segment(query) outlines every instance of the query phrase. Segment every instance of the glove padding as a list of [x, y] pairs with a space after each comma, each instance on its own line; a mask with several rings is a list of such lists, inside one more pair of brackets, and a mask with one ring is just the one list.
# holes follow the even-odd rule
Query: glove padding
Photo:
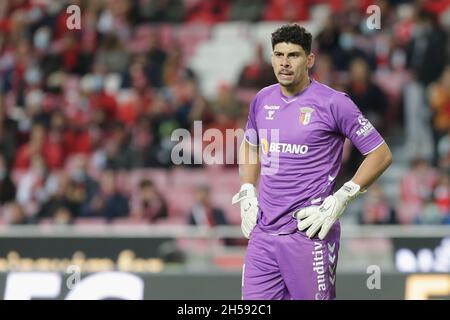
[[245, 237], [248, 239], [250, 238], [250, 234], [256, 225], [257, 221], [258, 207], [258, 201], [256, 195], [256, 190], [254, 186], [250, 183], [246, 183], [241, 186], [239, 193], [233, 196], [232, 200], [232, 204], [240, 202], [241, 222], [241, 229]]
[[350, 181], [342, 186], [335, 194], [328, 196], [320, 206], [310, 206], [299, 210], [296, 214], [298, 221], [298, 228], [301, 232], [307, 228], [306, 234], [310, 239], [319, 231], [318, 237], [322, 240], [326, 237], [330, 229], [343, 213], [350, 202], [354, 200], [360, 193], [360, 186]]

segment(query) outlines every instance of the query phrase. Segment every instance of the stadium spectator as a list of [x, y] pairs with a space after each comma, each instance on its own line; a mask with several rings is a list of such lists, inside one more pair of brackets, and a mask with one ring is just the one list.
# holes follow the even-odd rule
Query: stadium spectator
[[450, 173], [450, 128], [448, 132], [447, 130], [447, 134], [440, 138], [437, 144], [437, 161], [438, 167], [445, 171], [445, 172]]
[[236, 120], [242, 115], [242, 106], [236, 98], [235, 92], [235, 88], [227, 84], [223, 84], [219, 86], [217, 97], [211, 102], [210, 107], [214, 114], [214, 119], [216, 119], [216, 123], [212, 123], [212, 127], [219, 128], [233, 128]]
[[362, 209], [362, 214], [360, 217], [360, 223], [365, 224], [392, 224], [396, 223], [395, 218], [395, 212], [394, 210], [379, 184], [375, 184], [371, 186], [364, 198], [364, 203]]
[[301, 21], [307, 20], [309, 16], [309, 7], [311, 2], [310, 0], [300, 1], [278, 0], [269, 0], [264, 10], [263, 15], [263, 20], [268, 21], [286, 21], [290, 22]]
[[319, 51], [324, 55], [330, 56], [334, 62], [334, 54], [337, 54], [339, 47], [340, 29], [337, 20], [334, 16], [329, 16], [324, 25], [322, 29], [317, 36], [317, 43]]
[[130, 217], [134, 219], [144, 220], [149, 223], [155, 223], [168, 218], [168, 209], [167, 204], [165, 200], [154, 184], [151, 180], [145, 179], [140, 182], [138, 191], [133, 194], [131, 201], [131, 210]]
[[[448, 36], [437, 23], [437, 17], [428, 11], [420, 10], [420, 7], [416, 7], [417, 12], [416, 15], [415, 25], [412, 38], [408, 46], [407, 55], [408, 66], [415, 74], [417, 81], [422, 85], [427, 85], [436, 80], [440, 75], [445, 66], [447, 57], [446, 53], [447, 47], [447, 40]], [[428, 62], [433, 61], [433, 63]]]
[[130, 169], [132, 165], [132, 155], [130, 143], [130, 136], [123, 123], [117, 122], [112, 130], [108, 140], [105, 144], [105, 148], [104, 148], [106, 160], [105, 169], [115, 170], [124, 169]]
[[33, 220], [26, 215], [21, 205], [16, 202], [12, 202], [10, 203], [4, 207], [3, 214], [3, 219], [2, 219], [6, 224], [11, 225], [25, 225], [33, 222]]
[[276, 79], [272, 68], [270, 64], [265, 60], [264, 53], [264, 48], [262, 44], [258, 43], [255, 48], [255, 57], [246, 65], [242, 69], [240, 73], [237, 85], [238, 89], [253, 89], [255, 93], [263, 88], [272, 84], [276, 83]]
[[158, 162], [155, 156], [156, 151], [153, 145], [154, 141], [154, 136], [151, 131], [151, 122], [147, 117], [143, 117], [139, 119], [138, 118], [136, 126], [132, 129], [130, 141], [130, 148], [132, 167], [135, 168], [150, 167], [155, 165], [153, 164]]
[[116, 0], [114, 1], [105, 1], [100, 8], [101, 12], [99, 13], [97, 25], [97, 31], [103, 36], [112, 32], [116, 32], [122, 42], [129, 39], [132, 31], [132, 23], [131, 18], [132, 2], [125, 0]]
[[64, 128], [64, 144], [66, 156], [70, 157], [69, 156], [77, 154], [89, 154], [92, 152], [95, 142], [95, 124], [93, 124], [89, 127], [85, 120], [80, 117], [75, 117], [66, 122], [65, 116], [60, 119], [63, 123], [62, 125]]
[[[441, 138], [450, 130], [450, 65], [447, 65], [443, 71], [438, 81], [431, 83], [428, 89], [428, 98], [431, 108], [433, 112], [433, 124], [434, 142], [436, 146]], [[439, 152], [438, 148], [435, 148], [436, 151], [435, 158], [439, 157]]]
[[83, 216], [88, 217], [102, 217], [109, 220], [121, 217], [127, 217], [129, 213], [129, 208], [128, 197], [121, 191], [119, 189], [117, 182], [117, 173], [110, 170], [101, 172], [100, 183], [100, 187], [97, 193], [94, 194], [87, 207], [84, 209]]
[[428, 199], [426, 199], [421, 213], [418, 217], [416, 223], [419, 224], [423, 224], [432, 225], [441, 224], [443, 220], [443, 216], [440, 211], [438, 206], [432, 194]]
[[135, 13], [138, 17], [138, 21], [143, 23], [148, 22], [156, 23], [161, 22], [178, 23], [182, 22], [185, 14], [184, 1], [180, 0], [162, 0], [158, 1], [146, 0], [136, 2]]
[[195, 1], [192, 1], [190, 6], [187, 7], [186, 18], [186, 22], [191, 23], [199, 23], [212, 24], [224, 21], [228, 18], [229, 6], [229, 1], [218, 0], [214, 0], [206, 1], [199, 0]]
[[96, 64], [103, 66], [106, 70], [106, 72], [121, 73], [125, 72], [129, 63], [129, 58], [128, 53], [125, 49], [119, 38], [116, 33], [110, 33], [105, 35], [105, 37], [102, 42], [102, 46], [100, 47], [96, 56]]
[[55, 210], [55, 211], [53, 215], [53, 223], [56, 225], [69, 225], [73, 223], [73, 216], [71, 212], [68, 208], [62, 206]]
[[10, 172], [8, 167], [6, 161], [5, 157], [0, 152], [0, 207], [10, 202], [15, 200], [16, 194], [16, 187], [10, 176]]
[[47, 134], [47, 130], [43, 124], [35, 124], [32, 128], [29, 142], [23, 145], [18, 149], [15, 161], [15, 168], [22, 169], [26, 169], [30, 166], [31, 158], [37, 155], [41, 156], [46, 163], [46, 166], [50, 169], [58, 169], [62, 167], [64, 162], [64, 152], [62, 144], [62, 138], [59, 132], [53, 132], [53, 134], [50, 138]]
[[165, 85], [171, 87], [184, 80], [194, 80], [198, 81], [195, 73], [192, 69], [185, 65], [184, 57], [185, 57], [182, 47], [181, 43], [176, 43], [167, 53], [167, 57], [165, 61], [163, 72], [163, 81]]
[[410, 170], [402, 177], [401, 182], [400, 204], [397, 213], [397, 221], [401, 224], [411, 224], [420, 220], [426, 202], [429, 202], [438, 180], [438, 175], [435, 169], [431, 167], [427, 161], [419, 158], [412, 161]]
[[117, 98], [104, 90], [104, 77], [100, 74], [90, 74], [86, 76], [87, 84], [85, 95], [86, 94], [89, 110], [92, 114], [93, 120], [104, 129], [108, 129], [112, 123], [113, 123], [117, 120], [118, 112]]
[[[408, 150], [412, 157], [419, 156], [431, 159], [435, 154], [433, 147], [431, 126], [428, 120], [429, 114], [428, 106], [425, 104], [426, 98], [425, 88], [439, 77], [446, 63], [447, 38], [448, 36], [436, 22], [436, 17], [432, 13], [422, 10], [420, 6], [415, 6], [416, 14], [415, 23], [411, 40], [408, 44], [407, 49], [407, 66], [412, 72], [415, 80], [408, 84], [404, 90], [405, 100], [406, 132], [406, 150]], [[433, 64], [428, 62], [433, 60]]]
[[168, 57], [166, 50], [161, 46], [160, 39], [155, 31], [153, 31], [148, 34], [146, 41], [147, 41], [147, 51], [145, 52], [146, 58], [146, 73], [152, 87], [160, 88], [164, 86], [163, 77], [164, 66]]
[[264, 7], [266, 1], [262, 0], [233, 0], [230, 5], [229, 20], [234, 21], [244, 21], [255, 22], [261, 19], [261, 17]]
[[450, 178], [447, 172], [440, 172], [439, 181], [435, 189], [433, 194], [435, 201], [440, 213], [444, 217], [450, 215]]
[[87, 156], [83, 154], [79, 154], [74, 157], [74, 162], [72, 170], [69, 173], [69, 181], [66, 194], [67, 199], [70, 204], [71, 211], [76, 218], [84, 212], [94, 196], [99, 192], [99, 184], [89, 173], [89, 160]]
[[340, 72], [344, 72], [348, 70], [352, 61], [357, 58], [365, 59], [369, 64], [372, 69], [375, 65], [374, 58], [374, 45], [367, 41], [367, 36], [362, 34], [359, 29], [354, 29], [349, 26], [345, 26], [340, 28], [339, 34], [338, 47], [332, 51], [331, 55], [334, 67]]
[[[347, 86], [344, 90], [359, 107], [363, 113], [374, 127], [383, 132], [386, 128], [383, 127], [385, 123], [385, 112], [387, 108], [387, 98], [383, 91], [374, 83], [367, 61], [361, 58], [356, 58], [351, 62], [350, 71], [350, 78]], [[350, 150], [350, 154], [342, 169], [342, 174], [344, 175], [351, 174], [357, 170], [359, 165], [364, 158], [358, 150], [353, 145], [349, 144]]]
[[4, 102], [4, 98], [0, 94], [0, 154], [3, 156], [7, 166], [10, 167], [12, 166], [14, 158], [15, 158], [17, 142], [16, 136], [17, 134], [17, 126], [16, 122], [9, 117], [5, 111]]
[[93, 65], [97, 47], [98, 47], [99, 40], [98, 34], [96, 30], [97, 18], [98, 4], [94, 2], [89, 2], [85, 8], [82, 8], [82, 15], [81, 19], [82, 25], [82, 31], [79, 39], [80, 43], [77, 60], [73, 70], [74, 73], [80, 76], [90, 72], [92, 65]]
[[45, 187], [48, 176], [48, 169], [41, 155], [36, 154], [31, 157], [31, 164], [29, 168], [18, 183], [16, 198], [17, 202], [23, 209], [23, 210], [28, 218], [34, 217], [48, 197], [47, 190]]
[[42, 204], [38, 212], [35, 217], [35, 219], [51, 218], [60, 208], [70, 207], [75, 210], [74, 206], [68, 198], [67, 193], [69, 178], [64, 171], [56, 173], [56, 172], [50, 174], [46, 182], [45, 188], [47, 196], [45, 201]]
[[335, 88], [336, 85], [338, 81], [338, 78], [336, 74], [333, 69], [333, 66], [332, 61], [330, 56], [323, 54], [325, 55], [321, 55], [321, 59], [315, 65], [313, 69], [313, 78], [318, 81], [327, 85], [333, 88]]
[[350, 79], [348, 87], [346, 91], [351, 98], [360, 108], [362, 112], [366, 115], [368, 120], [377, 128], [381, 130], [384, 123], [385, 116], [385, 112], [388, 106], [387, 98], [385, 94], [378, 85], [374, 83], [368, 63], [364, 60], [360, 58], [352, 60], [350, 67]]
[[191, 211], [189, 215], [189, 224], [191, 225], [212, 227], [216, 226], [225, 225], [229, 224], [223, 210], [219, 208], [214, 206], [211, 202], [210, 195], [210, 191], [209, 186], [203, 185], [197, 187], [195, 198], [196, 198], [196, 202]]

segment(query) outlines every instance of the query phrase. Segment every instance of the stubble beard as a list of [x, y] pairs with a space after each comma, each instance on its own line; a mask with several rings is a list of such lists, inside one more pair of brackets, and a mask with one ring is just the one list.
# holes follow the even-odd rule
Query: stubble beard
[[292, 89], [299, 85], [301, 83], [301, 79], [296, 79], [294, 78], [293, 80], [289, 81], [282, 80], [278, 80], [279, 84], [287, 89]]

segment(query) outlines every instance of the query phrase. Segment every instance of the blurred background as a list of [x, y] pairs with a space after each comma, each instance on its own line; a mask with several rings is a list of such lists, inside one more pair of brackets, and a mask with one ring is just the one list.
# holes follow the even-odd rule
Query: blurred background
[[[87, 1], [41, 0], [0, 0], [0, 299], [55, 298], [240, 299], [242, 262], [247, 241], [241, 236], [239, 206], [231, 206], [231, 196], [239, 190], [237, 165], [173, 165], [171, 158], [173, 129], [184, 128], [193, 133], [194, 121], [202, 120], [202, 129], [215, 128], [221, 131], [245, 127], [248, 106], [255, 93], [276, 81], [270, 65], [270, 33], [286, 22], [297, 22], [313, 33], [313, 51], [319, 56], [310, 75], [319, 81], [348, 94], [385, 138], [394, 154], [394, 163], [368, 192], [353, 203], [344, 217], [337, 279], [338, 299], [399, 299], [450, 298], [450, 0], [329, 0], [93, 0]], [[346, 143], [338, 186], [351, 177], [363, 158], [350, 143]], [[380, 29], [370, 29], [366, 22], [373, 12], [365, 12], [371, 4], [380, 8]], [[75, 18], [67, 6], [76, 5], [80, 10], [80, 29], [68, 29], [67, 21]], [[190, 148], [189, 158], [202, 160], [202, 148]], [[236, 148], [228, 147], [221, 158], [235, 160]]]

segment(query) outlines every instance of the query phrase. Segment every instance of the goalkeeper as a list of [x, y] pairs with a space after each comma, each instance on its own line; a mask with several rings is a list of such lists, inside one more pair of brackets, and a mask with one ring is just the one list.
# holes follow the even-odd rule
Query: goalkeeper
[[[311, 50], [312, 35], [297, 24], [283, 26], [272, 33], [272, 64], [278, 83], [262, 89], [254, 98], [250, 106], [244, 141], [241, 146], [239, 171], [242, 189], [233, 197], [232, 202], [241, 205], [242, 231], [249, 240], [243, 268], [243, 299], [335, 299], [335, 274], [338, 256], [340, 233], [339, 217], [343, 214], [349, 203], [368, 188], [392, 162], [391, 152], [381, 136], [346, 94], [332, 89], [310, 78], [309, 71], [313, 66], [315, 57]], [[335, 179], [340, 170], [344, 141], [347, 136], [365, 157], [353, 178], [334, 192]]]

